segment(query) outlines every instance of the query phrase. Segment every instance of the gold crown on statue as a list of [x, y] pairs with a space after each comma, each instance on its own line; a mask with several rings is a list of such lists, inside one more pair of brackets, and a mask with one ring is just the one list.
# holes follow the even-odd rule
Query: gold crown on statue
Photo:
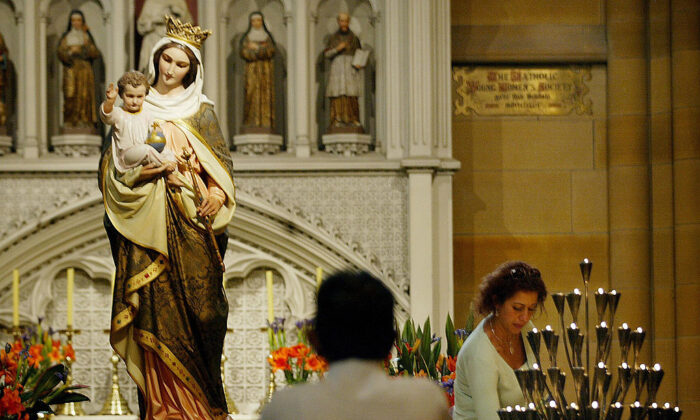
[[180, 40], [200, 49], [202, 44], [212, 33], [210, 30], [203, 30], [198, 26], [194, 26], [190, 23], [184, 23], [172, 16], [168, 15], [164, 16], [166, 27], [166, 36]]

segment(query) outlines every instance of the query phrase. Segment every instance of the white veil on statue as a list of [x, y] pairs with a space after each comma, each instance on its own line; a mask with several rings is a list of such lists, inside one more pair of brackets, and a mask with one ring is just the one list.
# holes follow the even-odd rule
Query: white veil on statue
[[197, 71], [194, 82], [187, 87], [181, 94], [172, 96], [166, 96], [159, 93], [152, 87], [146, 97], [144, 106], [151, 113], [154, 118], [169, 121], [176, 119], [185, 118], [192, 115], [198, 111], [203, 103], [214, 105], [214, 102], [209, 99], [202, 93], [203, 85], [203, 68], [201, 54], [199, 49], [181, 40], [171, 37], [162, 37], [154, 46], [150, 55], [148, 70], [148, 79], [150, 84], [154, 84], [155, 80], [155, 67], [153, 61], [155, 53], [163, 46], [169, 43], [176, 43], [189, 49], [197, 59], [198, 63], [197, 67]]

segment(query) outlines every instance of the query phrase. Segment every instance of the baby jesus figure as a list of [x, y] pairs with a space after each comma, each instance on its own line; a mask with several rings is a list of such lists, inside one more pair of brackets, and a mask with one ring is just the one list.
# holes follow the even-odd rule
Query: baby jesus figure
[[[121, 173], [141, 165], [154, 167], [166, 166], [165, 171], [170, 177], [177, 168], [177, 159], [173, 152], [165, 146], [165, 137], [158, 124], [142, 106], [149, 89], [149, 85], [145, 76], [136, 70], [124, 73], [117, 83], [117, 89], [111, 82], [106, 92], [106, 99], [100, 107], [100, 117], [104, 123], [113, 126], [112, 144], [113, 152], [113, 159], [116, 169]], [[113, 107], [118, 93], [124, 104], [120, 107]]]

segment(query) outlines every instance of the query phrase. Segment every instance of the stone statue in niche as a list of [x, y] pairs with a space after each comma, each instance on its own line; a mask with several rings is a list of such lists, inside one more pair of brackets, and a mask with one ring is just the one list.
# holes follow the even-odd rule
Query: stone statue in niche
[[338, 31], [331, 35], [324, 51], [324, 56], [331, 61], [328, 82], [325, 95], [330, 99], [330, 121], [327, 133], [364, 133], [361, 125], [358, 98], [361, 91], [362, 78], [361, 69], [366, 65], [367, 57], [361, 49], [360, 39], [350, 30], [350, 16], [346, 13], [339, 13], [337, 17]]
[[243, 117], [239, 134], [232, 137], [237, 152], [245, 154], [275, 154], [281, 150], [283, 143], [283, 137], [275, 132], [275, 56], [278, 52], [274, 39], [267, 27], [262, 13], [257, 11], [250, 14], [248, 28], [241, 38], [238, 52], [245, 63], [243, 78], [244, 95], [243, 102]]
[[329, 37], [326, 47], [323, 51], [323, 56], [330, 61], [325, 96], [329, 101], [329, 125], [326, 131], [322, 136], [322, 142], [327, 152], [349, 156], [368, 152], [371, 144], [371, 136], [365, 133], [361, 123], [360, 114], [359, 98], [362, 93], [364, 78], [363, 68], [368, 64], [369, 50], [362, 50], [360, 39], [350, 28], [351, 16], [346, 13], [338, 13], [337, 18], [338, 30]]
[[10, 152], [12, 145], [12, 139], [8, 135], [8, 131], [10, 121], [14, 113], [15, 95], [15, 76], [13, 64], [9, 57], [9, 50], [1, 33], [0, 36], [0, 156]]
[[147, 74], [149, 66], [148, 60], [151, 54], [151, 51], [156, 42], [160, 40], [165, 34], [165, 26], [163, 17], [169, 15], [179, 19], [183, 22], [187, 22], [192, 23], [193, 20], [185, 0], [146, 0], [137, 21], [137, 31], [142, 36], [142, 40], [139, 55], [138, 68], [142, 73]]
[[245, 60], [244, 85], [244, 112], [241, 133], [273, 133], [275, 110], [274, 62], [273, 60], [276, 50], [274, 39], [265, 24], [263, 15], [259, 12], [252, 12], [249, 17], [249, 26], [240, 42], [240, 56]]
[[91, 134], [96, 133], [97, 114], [96, 87], [96, 81], [93, 63], [102, 57], [96, 45], [85, 20], [84, 14], [79, 10], [71, 10], [67, 29], [60, 39], [58, 49], [58, 57], [63, 65], [64, 122], [63, 132]]

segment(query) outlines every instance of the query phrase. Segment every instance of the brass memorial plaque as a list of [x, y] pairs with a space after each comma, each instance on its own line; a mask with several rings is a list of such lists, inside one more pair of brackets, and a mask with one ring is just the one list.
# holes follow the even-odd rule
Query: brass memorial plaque
[[583, 82], [591, 80], [590, 67], [547, 67], [549, 68], [480, 66], [478, 67], [453, 67], [453, 81], [455, 86], [454, 105], [454, 115], [510, 116], [523, 115], [567, 115], [573, 112], [579, 115], [590, 115], [592, 103], [590, 99], [583, 99], [590, 89]]

